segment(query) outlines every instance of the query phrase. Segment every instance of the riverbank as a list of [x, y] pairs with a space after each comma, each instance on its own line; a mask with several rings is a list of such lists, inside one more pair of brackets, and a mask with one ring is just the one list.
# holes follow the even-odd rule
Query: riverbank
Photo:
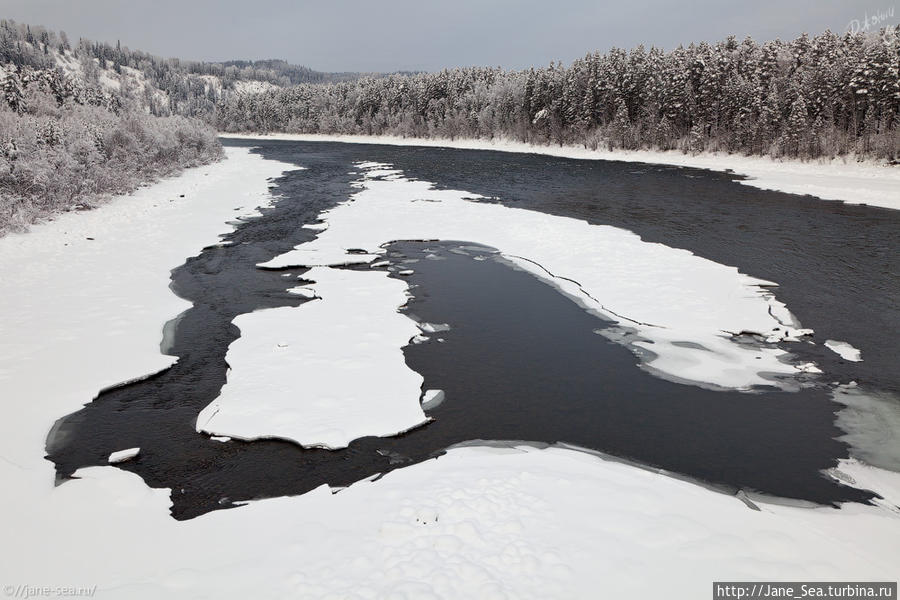
[[591, 150], [583, 147], [534, 145], [508, 140], [423, 139], [379, 136], [302, 134], [229, 134], [219, 134], [224, 138], [297, 141], [313, 141], [435, 147], [541, 154], [560, 157], [587, 160], [606, 160], [661, 164], [729, 172], [746, 177], [740, 183], [763, 189], [817, 197], [826, 200], [834, 200], [900, 210], [900, 167], [872, 161], [857, 162], [850, 158], [820, 161], [776, 160], [766, 157], [718, 153], [684, 154], [678, 151], [659, 151]]

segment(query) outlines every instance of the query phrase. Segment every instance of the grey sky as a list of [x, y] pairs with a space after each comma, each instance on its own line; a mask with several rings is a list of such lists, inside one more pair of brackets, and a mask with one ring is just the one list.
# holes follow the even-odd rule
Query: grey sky
[[[462, 65], [482, 65], [515, 68], [544, 65], [553, 60], [569, 61], [588, 52], [617, 46], [629, 48], [641, 43], [669, 48], [693, 41], [714, 41], [733, 34], [741, 38], [749, 34], [758, 40], [791, 38], [803, 32], [818, 33], [828, 28], [842, 33], [853, 19], [863, 20], [866, 14], [889, 12], [898, 0], [769, 0], [670, 2], [659, 0], [594, 1], [588, 0], [457, 0], [442, 2], [423, 0], [335, 0], [318, 2], [281, 0], [0, 0], [0, 17], [65, 30], [73, 40], [81, 37], [112, 42], [121, 39], [123, 45], [160, 55], [203, 60], [279, 58], [325, 71], [433, 70]], [[899, 23], [897, 8], [888, 24]]]

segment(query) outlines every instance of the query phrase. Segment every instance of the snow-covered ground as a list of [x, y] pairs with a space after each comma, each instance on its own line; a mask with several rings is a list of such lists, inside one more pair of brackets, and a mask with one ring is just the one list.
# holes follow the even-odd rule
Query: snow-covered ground
[[823, 161], [774, 160], [768, 157], [748, 156], [720, 153], [684, 154], [677, 151], [622, 151], [592, 150], [576, 146], [533, 145], [509, 140], [422, 139], [379, 136], [302, 134], [277, 134], [261, 135], [228, 133], [222, 137], [308, 141], [326, 141], [493, 150], [522, 153], [533, 153], [579, 159], [596, 159], [663, 164], [732, 172], [748, 177], [739, 183], [765, 189], [803, 195], [807, 194], [828, 200], [838, 200], [853, 204], [864, 204], [900, 210], [900, 167], [883, 165], [872, 161], [860, 162], [850, 159], [838, 159]]
[[[162, 325], [186, 307], [168, 288], [169, 272], [229, 228], [226, 222], [268, 202], [267, 180], [292, 166], [262, 159], [242, 149], [229, 149], [226, 162], [196, 169], [88, 212], [69, 214], [0, 240], [0, 387], [0, 477], [4, 483], [0, 514], [5, 543], [0, 564], [0, 584], [7, 586], [98, 586], [96, 598], [593, 598], [599, 596], [689, 598], [707, 597], [712, 580], [895, 580], [900, 556], [900, 518], [883, 505], [809, 509], [758, 502], [760, 511], [751, 510], [742, 501], [681, 480], [569, 449], [456, 448], [440, 459], [391, 472], [376, 483], [360, 482], [336, 494], [323, 487], [300, 497], [272, 499], [178, 523], [168, 515], [169, 490], [149, 489], [137, 476], [110, 466], [81, 469], [77, 479], [55, 488], [53, 464], [43, 459], [45, 435], [55, 420], [91, 400], [100, 388], [165, 368], [173, 359], [159, 353]], [[881, 490], [898, 490], [897, 475], [849, 462], [841, 475]]]

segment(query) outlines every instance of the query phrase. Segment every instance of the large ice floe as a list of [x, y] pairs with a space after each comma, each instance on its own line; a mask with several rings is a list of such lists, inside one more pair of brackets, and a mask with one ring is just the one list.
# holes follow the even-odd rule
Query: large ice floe
[[[227, 360], [232, 369], [219, 397], [198, 415], [197, 430], [244, 439], [273, 437], [293, 440], [306, 446], [343, 447], [356, 438], [368, 435], [390, 435], [427, 421], [418, 400], [424, 379], [405, 365], [402, 348], [419, 331], [414, 322], [396, 310], [407, 301], [406, 283], [388, 277], [385, 271], [357, 272], [317, 266], [303, 276], [316, 282], [314, 299], [299, 307], [274, 308], [241, 315], [234, 321], [242, 335], [229, 346]], [[308, 297], [309, 287], [300, 287], [295, 292]]]

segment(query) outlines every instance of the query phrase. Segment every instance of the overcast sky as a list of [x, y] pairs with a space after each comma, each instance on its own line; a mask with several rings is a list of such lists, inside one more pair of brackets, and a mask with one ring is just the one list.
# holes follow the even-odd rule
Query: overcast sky
[[803, 32], [818, 33], [828, 28], [842, 33], [855, 18], [862, 24], [867, 14], [895, 12], [887, 24], [900, 23], [894, 0], [766, 0], [674, 2], [659, 0], [620, 0], [613, 2], [593, 0], [450, 0], [436, 3], [426, 0], [318, 0], [0, 0], [0, 17], [66, 31], [73, 40], [81, 37], [121, 44], [163, 56], [202, 60], [282, 58], [323, 71], [438, 70], [447, 66], [478, 65], [524, 68], [561, 60], [567, 63], [592, 50], [606, 50], [613, 46], [629, 48], [641, 43], [669, 49], [683, 42], [720, 40], [732, 33], [740, 38], [750, 35], [759, 40], [792, 38]]

